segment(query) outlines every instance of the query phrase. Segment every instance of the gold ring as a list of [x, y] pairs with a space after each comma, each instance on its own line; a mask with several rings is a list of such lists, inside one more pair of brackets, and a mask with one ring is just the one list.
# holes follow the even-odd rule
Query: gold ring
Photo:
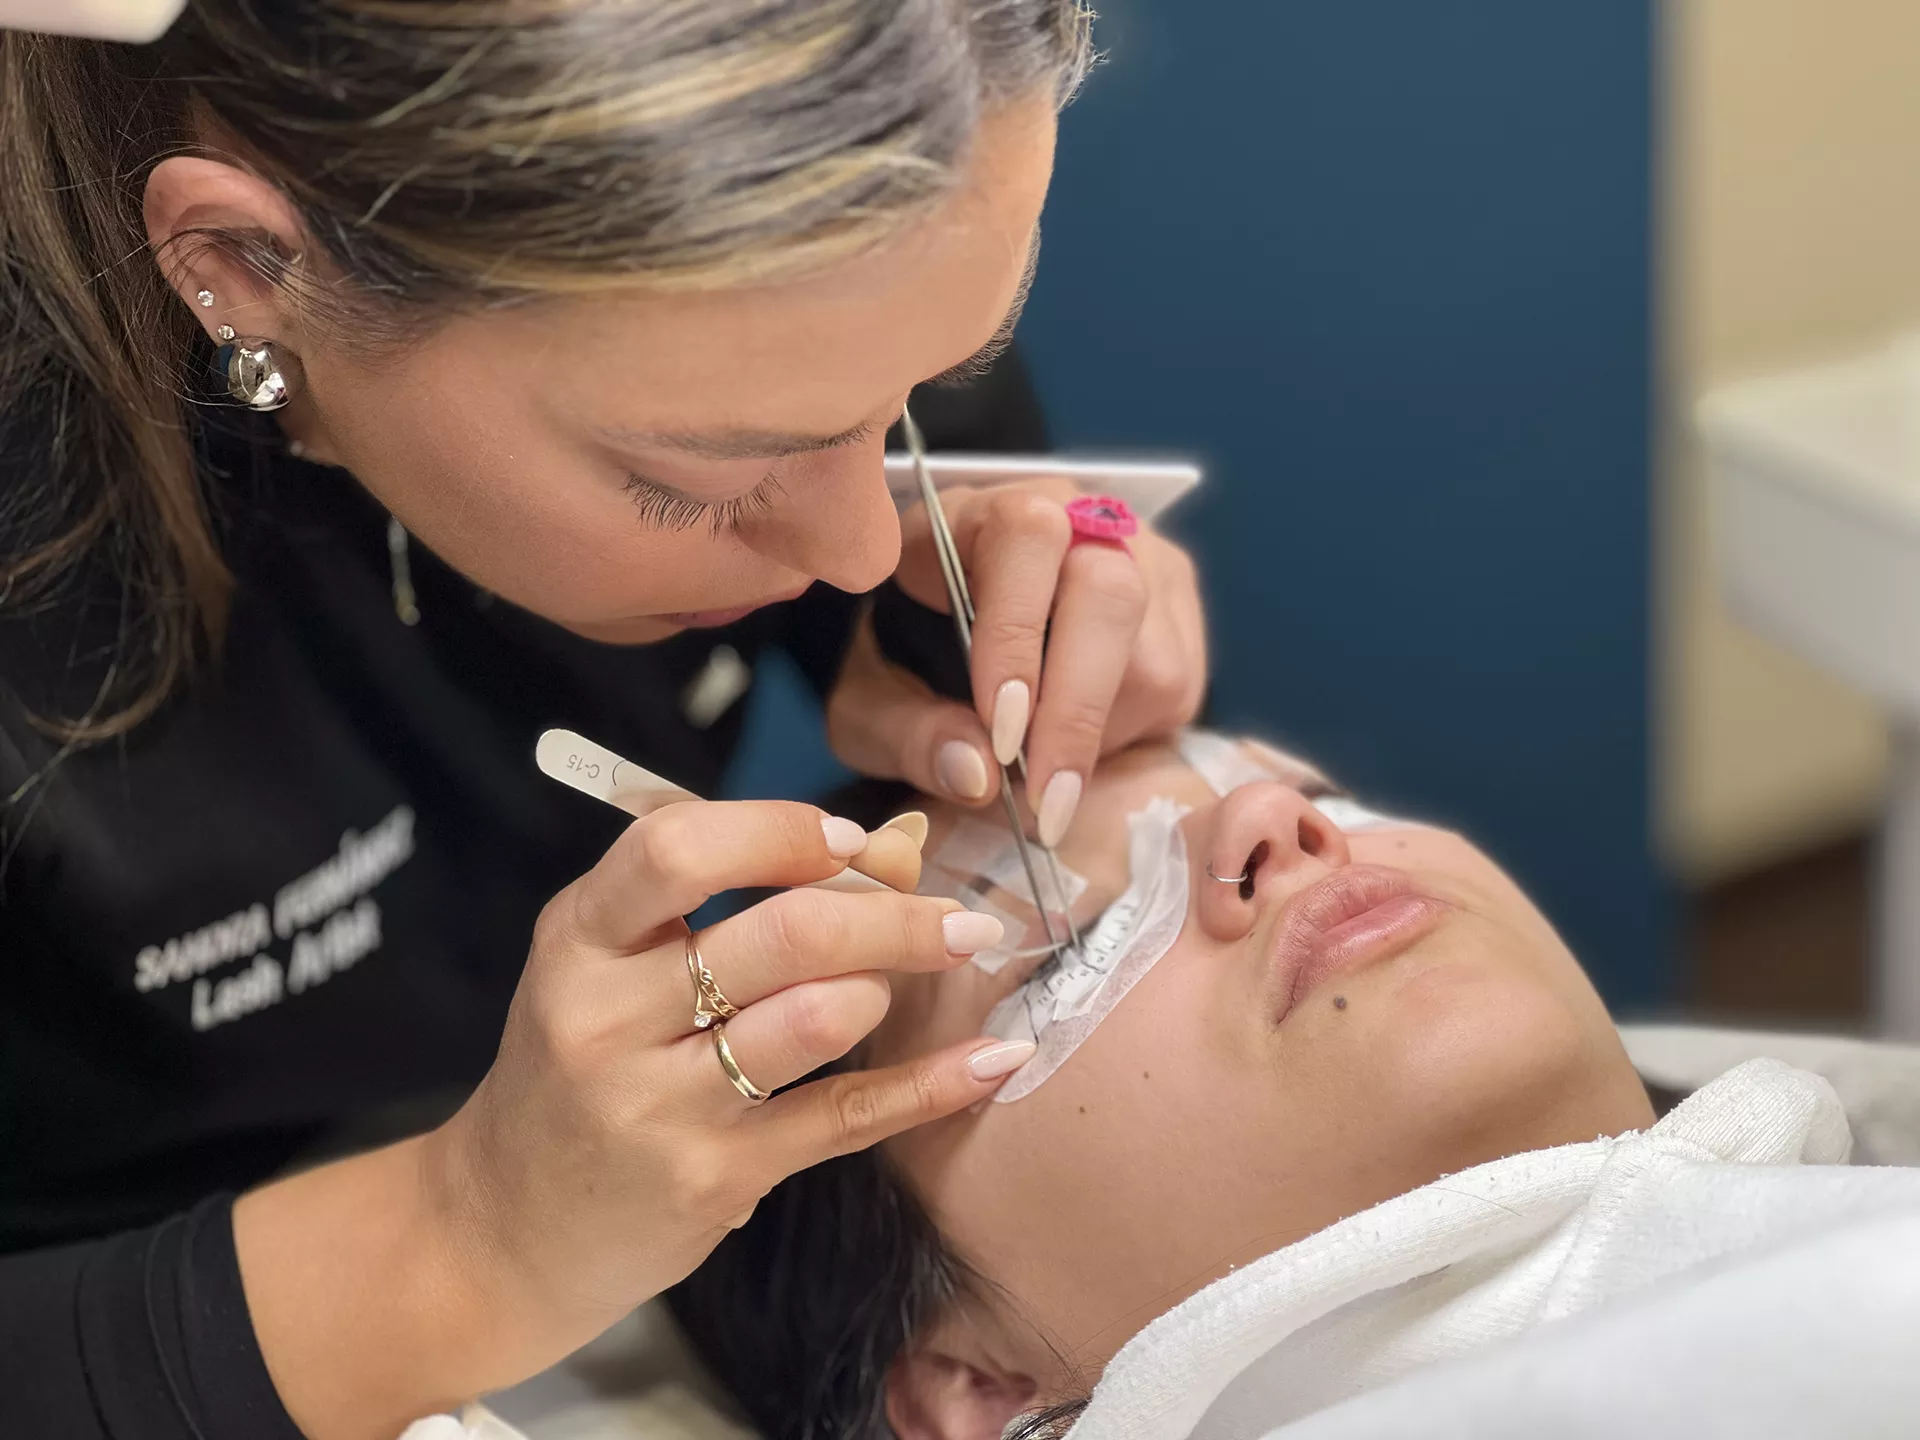
[[732, 1085], [747, 1100], [757, 1104], [770, 1098], [770, 1092], [761, 1090], [744, 1074], [734, 1057], [725, 1036], [725, 1022], [713, 1023], [711, 1028], [717, 1056], [725, 1074]]
[[739, 1013], [739, 1008], [730, 1002], [721, 991], [700, 955], [695, 935], [690, 931], [685, 938], [685, 955], [687, 967], [695, 989], [696, 1003], [693, 1023], [696, 1029], [706, 1029], [732, 1018]]

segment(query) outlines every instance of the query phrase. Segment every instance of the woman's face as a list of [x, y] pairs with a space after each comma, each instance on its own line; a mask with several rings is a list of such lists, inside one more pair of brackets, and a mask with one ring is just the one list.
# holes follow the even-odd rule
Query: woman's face
[[819, 579], [857, 593], [893, 572], [901, 538], [881, 469], [883, 436], [913, 386], [961, 365], [996, 339], [1022, 300], [1053, 157], [1054, 117], [1050, 99], [1034, 98], [991, 112], [977, 135], [964, 182], [934, 213], [872, 255], [800, 282], [725, 292], [570, 297], [453, 321], [393, 361], [369, 364], [350, 341], [303, 348], [308, 400], [285, 413], [289, 429], [318, 458], [347, 467], [423, 542], [480, 585], [585, 635], [617, 642], [650, 642], [685, 626], [723, 623], [756, 606], [794, 596]]
[[[1193, 808], [1184, 821], [1190, 897], [1179, 938], [1058, 1070], [1028, 1096], [908, 1133], [888, 1149], [949, 1243], [1013, 1302], [997, 1310], [995, 1354], [1012, 1355], [1041, 1388], [1085, 1382], [1142, 1325], [1229, 1270], [1440, 1175], [1521, 1150], [1590, 1139], [1647, 1124], [1649, 1106], [1597, 995], [1547, 922], [1499, 867], [1457, 835], [1421, 825], [1343, 833], [1291, 784], [1249, 782], [1221, 798], [1169, 748], [1135, 751], [1102, 768], [1058, 854], [1090, 882], [1077, 911], [1109, 901], [1126, 886], [1128, 817], [1161, 795]], [[895, 1003], [872, 1045], [880, 1063], [978, 1033], [989, 1010], [1027, 978], [1017, 961], [994, 977], [969, 966], [945, 975], [895, 977]], [[935, 865], [953, 817], [941, 815], [925, 851]], [[1050, 1347], [1082, 1368], [1079, 1378], [1056, 1373]]]

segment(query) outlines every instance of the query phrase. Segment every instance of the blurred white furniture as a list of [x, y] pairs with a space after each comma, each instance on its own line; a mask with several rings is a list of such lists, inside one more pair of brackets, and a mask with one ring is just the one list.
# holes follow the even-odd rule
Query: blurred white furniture
[[1905, 341], [1867, 358], [1736, 385], [1711, 395], [1701, 406], [1700, 421], [1711, 461], [1716, 546], [1726, 598], [1741, 620], [1887, 704], [1894, 718], [1893, 760], [1883, 830], [1876, 932], [1875, 1017], [1885, 1034], [1920, 1040], [1920, 342]]

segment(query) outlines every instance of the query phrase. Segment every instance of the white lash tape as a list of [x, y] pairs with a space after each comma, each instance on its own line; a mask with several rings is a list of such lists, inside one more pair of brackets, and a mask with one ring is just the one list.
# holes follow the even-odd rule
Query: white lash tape
[[1129, 817], [1129, 886], [1084, 936], [1080, 952], [1065, 951], [991, 1011], [983, 1031], [1001, 1040], [1025, 1040], [1036, 1044], [1036, 1054], [1001, 1086], [994, 1103], [1011, 1103], [1025, 1097], [1056, 1072], [1135, 985], [1172, 948], [1186, 920], [1189, 889], [1187, 849], [1179, 824], [1189, 809], [1161, 796]]
[[1415, 828], [1419, 822], [1381, 814], [1346, 796], [1324, 796], [1312, 801], [1313, 805], [1341, 831], [1348, 834], [1376, 830]]
[[[1181, 757], [1222, 798], [1244, 784], [1275, 780], [1298, 787], [1305, 782], [1328, 783], [1321, 771], [1301, 760], [1257, 741], [1239, 742], [1206, 730], [1190, 729], [1180, 732], [1176, 744]], [[1344, 795], [1322, 795], [1310, 803], [1345, 833], [1414, 827], [1417, 822], [1381, 814]]]
[[[535, 756], [537, 767], [547, 776], [641, 819], [669, 805], [696, 800], [700, 797], [577, 733], [562, 729], [550, 729], [539, 736]], [[836, 875], [804, 887], [853, 893], [888, 891], [892, 888], [850, 867]]]
[[1176, 747], [1182, 759], [1207, 782], [1217, 796], [1223, 797], [1244, 785], [1281, 778], [1278, 771], [1255, 760], [1242, 744], [1212, 731], [1189, 728], [1181, 731], [1176, 739]]

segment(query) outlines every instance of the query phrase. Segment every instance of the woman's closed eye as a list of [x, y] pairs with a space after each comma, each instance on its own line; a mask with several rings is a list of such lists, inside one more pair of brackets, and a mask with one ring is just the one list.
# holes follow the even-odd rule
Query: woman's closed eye
[[625, 488], [634, 501], [643, 522], [653, 528], [674, 532], [684, 531], [705, 520], [714, 536], [737, 529], [741, 524], [769, 509], [783, 491], [776, 472], [770, 471], [750, 492], [722, 501], [705, 501], [632, 472], [625, 477]]

